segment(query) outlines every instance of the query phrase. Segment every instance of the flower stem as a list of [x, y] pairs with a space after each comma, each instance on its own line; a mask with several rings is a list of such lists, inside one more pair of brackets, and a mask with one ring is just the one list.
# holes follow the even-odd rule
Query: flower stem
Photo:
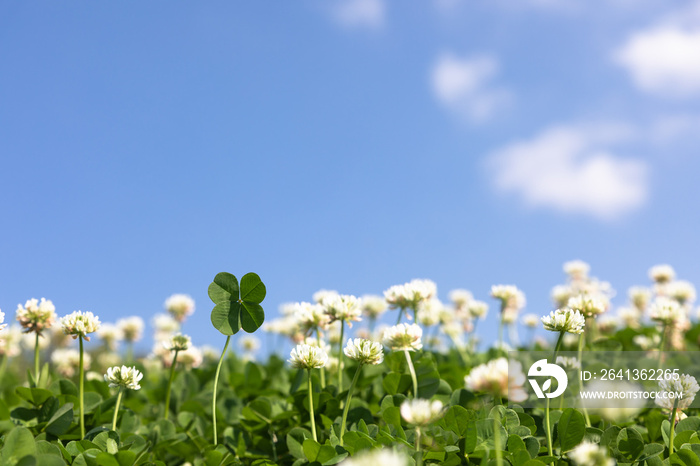
[[401, 307], [399, 312], [396, 324], [397, 325], [401, 323], [401, 319], [403, 315], [404, 311], [404, 309], [405, 308]]
[[112, 430], [116, 432], [116, 427], [118, 414], [121, 401], [123, 392], [123, 389], [120, 387], [118, 392], [113, 419], [112, 426]]
[[175, 371], [178, 353], [179, 351], [175, 349], [174, 356], [172, 362], [170, 374], [166, 393], [165, 406], [165, 410], [164, 419], [167, 420], [169, 416], [169, 412], [171, 393], [172, 384], [175, 377]]
[[226, 353], [231, 337], [230, 334], [227, 338], [216, 369], [213, 392], [212, 411], [213, 433], [214, 441], [214, 445], [217, 445], [218, 438], [217, 431], [216, 410], [217, 390], [219, 377], [222, 364], [225, 357]]
[[[503, 453], [501, 449], [500, 433], [501, 424], [500, 419], [494, 417], [494, 446], [496, 454], [496, 462], [497, 466], [503, 466]], [[500, 413], [497, 415], [500, 416]]]
[[343, 446], [343, 437], [345, 432], [346, 426], [346, 422], [352, 395], [355, 386], [362, 368], [362, 363], [360, 363], [356, 371], [351, 383], [346, 400], [343, 412], [341, 424], [340, 434], [339, 438], [340, 446]]
[[312, 435], [314, 441], [318, 441], [317, 436], [316, 429], [314, 412], [313, 403], [313, 393], [311, 373], [311, 368], [308, 371], [308, 385], [309, 403], [310, 419], [311, 423]]
[[[78, 338], [79, 340], [79, 395], [80, 415], [80, 419], [79, 421], [80, 425], [81, 439], [85, 437], [84, 407], [84, 351], [83, 338], [80, 334]], [[38, 347], [38, 336], [37, 338], [37, 349]]]
[[422, 466], [423, 464], [423, 457], [421, 449], [421, 432], [420, 427], [416, 426], [415, 444], [416, 458], [417, 456], [416, 462], [417, 466]]
[[[321, 389], [324, 389], [326, 385], [325, 376], [325, 367], [321, 367], [320, 370], [320, 379]], [[316, 333], [317, 341], [320, 348], [321, 346], [321, 342], [322, 342], [319, 328], [317, 326], [316, 329]], [[342, 340], [341, 342], [341, 348], [342, 346]]]
[[341, 325], [340, 337], [339, 352], [339, 356], [338, 361], [339, 359], [338, 370], [338, 392], [342, 392], [343, 382], [343, 352], [344, 330], [344, 320], [340, 319]]
[[40, 356], [39, 339], [40, 337], [37, 331], [35, 339], [34, 360], [35, 378], [35, 382], [36, 386], [39, 386], [40, 370]]
[[673, 454], [674, 450], [675, 425], [676, 423], [676, 415], [679, 399], [675, 397], [673, 407], [671, 412], [670, 421], [669, 449], [669, 458]]
[[[550, 399], [548, 395], [551, 389], [547, 391], [546, 399], [545, 410], [546, 434], [548, 446], [548, 452], [551, 457], [553, 454], [552, 439], [550, 415]], [[554, 350], [552, 363], [556, 365], [556, 358], [564, 337], [565, 331], [560, 331], [557, 342]]]
[[411, 358], [410, 354], [408, 350], [404, 350], [404, 352], [408, 366], [411, 375], [413, 386], [414, 398], [418, 398], [418, 386], [416, 374]]
[[[582, 367], [582, 356], [584, 344], [584, 335], [583, 333], [579, 335], [578, 350], [578, 358], [579, 366], [578, 370], [579, 390], [582, 391], [583, 387], [582, 379], [581, 375]], [[586, 406], [582, 404], [581, 408], [583, 412], [587, 427], [591, 427], [590, 418]]]
[[661, 369], [662, 365], [663, 352], [665, 351], [666, 342], [668, 329], [666, 324], [664, 324], [662, 329], [661, 342], [659, 350], [658, 364], [658, 368]]

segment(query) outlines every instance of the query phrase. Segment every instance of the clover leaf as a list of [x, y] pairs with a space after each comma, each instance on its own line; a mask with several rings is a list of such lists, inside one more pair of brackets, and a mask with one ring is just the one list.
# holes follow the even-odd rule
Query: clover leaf
[[232, 335], [238, 332], [241, 328], [248, 333], [252, 333], [260, 327], [264, 320], [264, 310], [260, 304], [266, 296], [266, 288], [258, 275], [254, 273], [248, 273], [241, 278], [240, 284], [235, 276], [226, 272], [221, 272], [216, 275], [208, 290], [209, 297], [216, 304], [211, 314], [211, 320], [214, 327], [225, 335]]

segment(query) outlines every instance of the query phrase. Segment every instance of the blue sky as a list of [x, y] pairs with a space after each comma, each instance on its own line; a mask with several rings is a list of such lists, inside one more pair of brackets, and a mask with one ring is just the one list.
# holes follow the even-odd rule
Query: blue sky
[[[320, 287], [353, 294], [375, 293], [417, 277], [436, 280], [441, 299], [453, 288], [466, 288], [485, 301], [492, 283], [516, 283], [528, 296], [528, 312], [543, 314], [550, 310], [549, 289], [564, 279], [560, 264], [576, 257], [590, 262], [593, 274], [614, 284], [621, 305], [629, 285], [647, 283], [646, 269], [657, 263], [671, 263], [683, 279], [700, 282], [697, 246], [700, 113], [700, 2], [599, 0], [585, 3], [561, 0], [527, 0], [519, 2], [344, 0], [288, 2], [155, 2], [87, 3], [23, 2], [16, 0], [0, 4], [0, 216], [0, 308], [9, 315], [29, 297], [52, 299], [60, 316], [77, 309], [94, 311], [105, 322], [136, 313], [150, 319], [171, 293], [189, 293], [198, 307], [183, 329], [198, 343], [224, 341], [211, 326], [206, 288], [218, 271], [257, 272], [269, 288], [264, 308], [271, 319], [282, 302], [308, 299]], [[485, 340], [496, 335], [492, 319], [483, 327]]]

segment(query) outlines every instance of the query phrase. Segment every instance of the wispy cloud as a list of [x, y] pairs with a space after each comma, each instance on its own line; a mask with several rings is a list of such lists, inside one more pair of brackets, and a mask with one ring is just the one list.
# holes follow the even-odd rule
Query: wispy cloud
[[607, 220], [639, 208], [644, 204], [648, 196], [648, 165], [640, 160], [620, 157], [613, 152], [614, 148], [631, 140], [635, 130], [623, 124], [603, 124], [599, 125], [575, 125], [550, 127], [531, 139], [510, 144], [487, 156], [487, 165], [493, 178], [493, 184], [499, 192], [517, 195], [527, 206], [547, 208], [566, 213], [580, 213]]
[[483, 56], [467, 58], [460, 58], [451, 54], [443, 54], [437, 61], [433, 67], [431, 75], [431, 82], [433, 91], [439, 102], [449, 109], [475, 122], [485, 121], [510, 103], [512, 96], [510, 92], [491, 83], [499, 71], [499, 64], [496, 58], [491, 56]]
[[343, 26], [355, 28], [355, 27], [378, 28], [383, 26], [385, 22], [386, 6], [384, 0], [333, 0], [331, 12], [335, 20]]

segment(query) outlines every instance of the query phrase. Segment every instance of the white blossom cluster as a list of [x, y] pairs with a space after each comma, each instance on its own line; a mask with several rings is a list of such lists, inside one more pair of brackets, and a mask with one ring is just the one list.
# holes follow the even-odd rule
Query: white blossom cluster
[[104, 376], [104, 380], [109, 383], [109, 387], [114, 388], [126, 388], [134, 390], [138, 390], [142, 387], [138, 384], [144, 375], [134, 367], [128, 367], [123, 365], [121, 366], [108, 367], [107, 372]]
[[431, 401], [426, 399], [414, 398], [403, 402], [400, 407], [400, 413], [405, 422], [411, 425], [418, 426], [425, 426], [439, 419], [443, 413], [443, 404], [440, 400]]
[[25, 305], [18, 304], [16, 312], [16, 318], [26, 333], [34, 332], [40, 334], [45, 330], [52, 326], [56, 319], [55, 307], [51, 301], [42, 297], [40, 302], [33, 298], [26, 301]]
[[510, 401], [515, 402], [524, 401], [528, 396], [523, 387], [526, 381], [521, 365], [518, 361], [513, 361], [509, 373], [509, 364], [507, 358], [501, 357], [484, 364], [474, 367], [471, 371], [465, 378], [465, 384], [466, 388], [474, 392], [484, 392], [499, 396], [507, 397]]
[[100, 327], [101, 323], [98, 317], [91, 312], [76, 311], [61, 318], [60, 321], [63, 331], [66, 335], [70, 335], [75, 339], [82, 337], [87, 341], [91, 340], [88, 334], [96, 332]]
[[344, 349], [344, 354], [350, 359], [357, 361], [361, 364], [377, 365], [382, 363], [384, 359], [383, 349], [380, 343], [365, 339], [356, 338], [354, 339], [349, 339]]
[[[682, 374], [675, 378], [663, 379], [659, 381], [659, 386], [662, 392], [669, 394], [678, 393], [683, 394], [678, 400], [677, 409], [683, 410], [689, 408], [700, 388], [697, 381], [693, 376], [686, 374]], [[657, 396], [655, 400], [657, 405], [667, 409], [672, 409], [676, 399], [670, 396]]]
[[391, 308], [408, 309], [416, 310], [419, 302], [430, 299], [437, 295], [437, 286], [433, 281], [425, 279], [415, 279], [401, 285], [395, 285], [384, 291], [384, 297]]
[[552, 311], [549, 316], [542, 317], [541, 320], [546, 330], [557, 332], [566, 332], [574, 334], [579, 334], [583, 333], [585, 325], [585, 317], [577, 310], [566, 308]]
[[395, 351], [401, 351], [405, 350], [412, 351], [416, 351], [422, 349], [422, 342], [421, 340], [423, 332], [421, 327], [416, 324], [408, 324], [402, 323], [394, 326], [390, 327], [385, 330], [382, 338], [384, 345]]
[[324, 350], [318, 347], [305, 344], [300, 344], [291, 350], [289, 362], [294, 368], [301, 369], [311, 369], [324, 367], [328, 361], [328, 356]]
[[195, 311], [195, 302], [188, 294], [174, 294], [167, 298], [164, 304], [165, 309], [172, 315], [175, 320], [181, 323]]

